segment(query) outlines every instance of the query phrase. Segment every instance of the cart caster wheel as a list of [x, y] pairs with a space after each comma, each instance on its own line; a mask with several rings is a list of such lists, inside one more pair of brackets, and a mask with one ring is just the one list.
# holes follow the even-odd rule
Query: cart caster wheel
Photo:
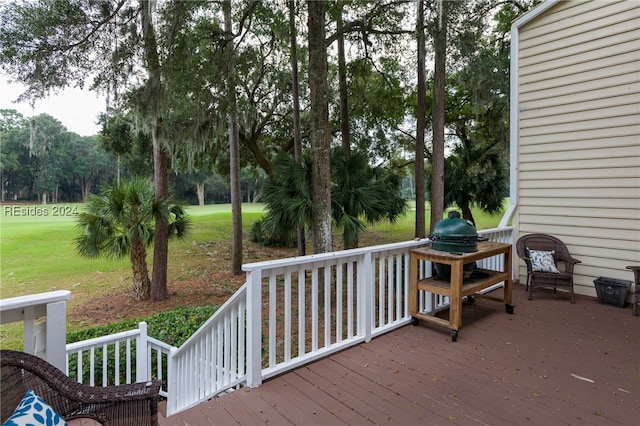
[[456, 330], [452, 330], [451, 333], [450, 332], [452, 342], [456, 342], [457, 341], [458, 331]]
[[513, 314], [514, 312], [514, 306], [509, 304], [506, 304], [505, 306], [507, 314]]
[[475, 297], [473, 296], [467, 296], [466, 301], [468, 305], [470, 305], [474, 304], [475, 300]]
[[415, 317], [412, 317], [411, 319], [411, 323], [413, 326], [417, 326], [419, 323], [419, 319]]

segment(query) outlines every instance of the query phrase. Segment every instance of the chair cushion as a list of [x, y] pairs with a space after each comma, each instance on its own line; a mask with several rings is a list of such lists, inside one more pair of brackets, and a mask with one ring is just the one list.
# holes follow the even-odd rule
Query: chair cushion
[[28, 390], [14, 411], [11, 417], [1, 425], [4, 426], [44, 425], [60, 426], [68, 426], [63, 418], [41, 398], [32, 391], [34, 390]]
[[532, 270], [535, 272], [539, 272], [560, 273], [556, 266], [554, 257], [555, 251], [534, 250], [527, 248], [532, 266]]

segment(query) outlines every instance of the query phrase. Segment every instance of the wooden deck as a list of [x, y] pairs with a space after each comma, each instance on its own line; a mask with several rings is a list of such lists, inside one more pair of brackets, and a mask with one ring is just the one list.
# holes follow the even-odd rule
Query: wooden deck
[[567, 295], [537, 289], [533, 301], [528, 301], [523, 286], [515, 285], [513, 297], [515, 313], [509, 316], [502, 305], [481, 299], [463, 308], [463, 325], [456, 343], [452, 342], [446, 329], [431, 325], [407, 326], [373, 340], [267, 381], [259, 389], [244, 388], [168, 418], [160, 417], [160, 425], [252, 425], [265, 424], [288, 425], [356, 425], [377, 424], [402, 425], [640, 425], [640, 317], [632, 317], [630, 304], [625, 309], [597, 304], [596, 299], [577, 296], [575, 305], [570, 304]]

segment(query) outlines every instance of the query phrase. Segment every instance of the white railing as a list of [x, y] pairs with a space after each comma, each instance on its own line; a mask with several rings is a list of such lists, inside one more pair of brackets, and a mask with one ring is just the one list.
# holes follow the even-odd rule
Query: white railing
[[[0, 300], [0, 324], [5, 324], [23, 321], [23, 351], [41, 357], [63, 371], [65, 367], [64, 348], [66, 336], [66, 302], [71, 298], [71, 292], [67, 290], [60, 290], [50, 292], [4, 299]], [[46, 317], [44, 322], [36, 323], [37, 318]]]
[[80, 383], [84, 383], [93, 386], [103, 386], [146, 381], [150, 379], [158, 379], [163, 380], [163, 387], [159, 393], [164, 396], [168, 396], [166, 381], [170, 353], [175, 347], [164, 343], [147, 335], [147, 326], [146, 322], [141, 322], [138, 329], [131, 330], [68, 344], [66, 346], [66, 374]]
[[[411, 249], [424, 245], [428, 242], [424, 240], [342, 251], [281, 260], [244, 265], [242, 269], [247, 270], [249, 330], [258, 332], [248, 333], [248, 345], [250, 349], [259, 345], [263, 338], [267, 342], [261, 350], [249, 351], [249, 363], [255, 367], [249, 370], [247, 381], [250, 386], [258, 386], [262, 380], [331, 353], [364, 341], [369, 341], [373, 336], [407, 323], [408, 309], [406, 294], [408, 289], [409, 253]], [[268, 310], [252, 309], [252, 305], [268, 306]]]
[[[493, 242], [497, 242], [515, 244], [514, 231], [513, 227], [484, 230], [478, 231], [479, 237], [484, 237]], [[504, 271], [504, 254], [478, 260], [477, 264], [479, 268], [487, 269], [497, 271]], [[515, 255], [515, 248], [512, 255], [512, 274], [514, 279], [517, 272], [517, 265], [518, 259]], [[502, 284], [498, 284], [481, 291], [484, 293], [489, 292], [498, 287], [502, 286]]]
[[169, 393], [167, 401], [167, 415], [186, 409], [228, 389], [238, 386], [246, 382], [246, 362], [247, 356], [246, 347], [247, 323], [246, 292], [247, 284], [245, 284], [206, 321], [179, 349], [173, 350], [170, 357], [169, 384]]
[[248, 277], [245, 285], [224, 305], [183, 345], [171, 353], [171, 370], [167, 414], [170, 415], [188, 408], [238, 385], [259, 386], [263, 380], [334, 352], [359, 343], [409, 322], [407, 293], [408, 289], [409, 253], [411, 249], [424, 245], [428, 242], [424, 240], [242, 265]]
[[[147, 336], [146, 323], [141, 323], [138, 329], [66, 345], [67, 374], [82, 382], [97, 385], [127, 383], [155, 378], [163, 380], [161, 395], [167, 397], [167, 415], [175, 414], [228, 390], [241, 386], [259, 386], [263, 380], [343, 349], [369, 340], [374, 337], [409, 323], [408, 299], [409, 255], [411, 250], [427, 244], [427, 239], [242, 265], [248, 281], [178, 349]], [[421, 312], [433, 313], [448, 306], [448, 298], [421, 291], [418, 308]], [[479, 231], [479, 235], [497, 242], [514, 243], [514, 230], [510, 227]], [[479, 261], [479, 267], [501, 271], [503, 264], [503, 254]], [[419, 269], [420, 278], [431, 276], [432, 266], [430, 262], [421, 262]], [[502, 284], [484, 290], [489, 292]]]

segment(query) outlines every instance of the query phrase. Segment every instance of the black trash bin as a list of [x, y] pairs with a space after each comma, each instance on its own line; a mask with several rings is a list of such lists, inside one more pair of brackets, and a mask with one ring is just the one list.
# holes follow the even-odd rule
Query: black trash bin
[[598, 277], [594, 282], [596, 290], [598, 301], [601, 304], [610, 305], [620, 307], [624, 307], [629, 293], [632, 282], [630, 281], [604, 277]]

